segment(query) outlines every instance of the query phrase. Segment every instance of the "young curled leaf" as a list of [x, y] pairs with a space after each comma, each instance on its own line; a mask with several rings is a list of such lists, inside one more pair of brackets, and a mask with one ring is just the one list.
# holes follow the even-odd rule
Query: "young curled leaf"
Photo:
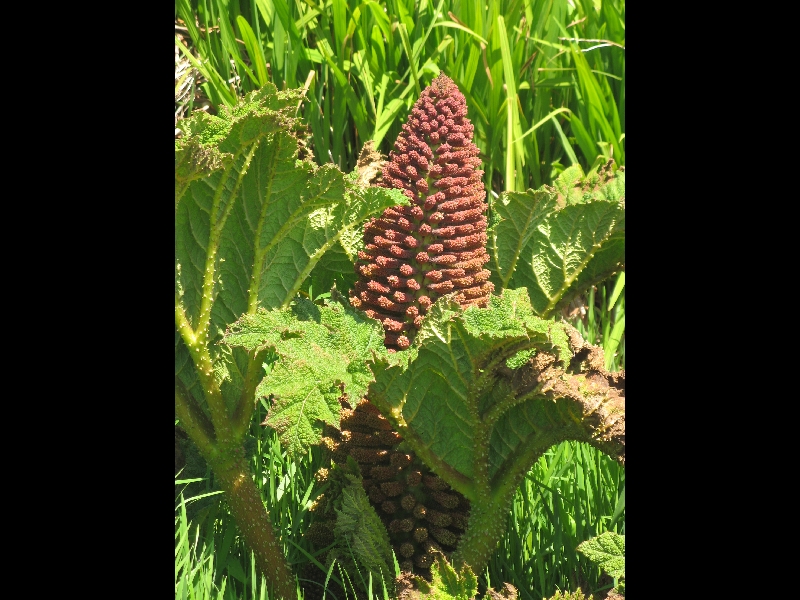
[[321, 440], [324, 423], [338, 428], [340, 423], [340, 397], [344, 395], [355, 400], [363, 396], [373, 378], [369, 363], [372, 355], [387, 355], [380, 325], [349, 307], [334, 300], [320, 307], [305, 298], [297, 298], [289, 308], [258, 311], [251, 315], [244, 315], [230, 327], [223, 339], [227, 345], [244, 349], [251, 353], [271, 350], [280, 357], [257, 387], [256, 398], [273, 397], [265, 423], [280, 433], [282, 443], [292, 457], [300, 456]]

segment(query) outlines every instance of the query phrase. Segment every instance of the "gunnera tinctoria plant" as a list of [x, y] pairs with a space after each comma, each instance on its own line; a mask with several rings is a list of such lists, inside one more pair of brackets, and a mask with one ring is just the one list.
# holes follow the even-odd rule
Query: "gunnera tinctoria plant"
[[485, 306], [494, 286], [489, 280], [490, 272], [482, 267], [491, 259], [486, 251], [487, 233], [486, 203], [477, 145], [472, 142], [473, 127], [468, 118], [465, 98], [451, 79], [442, 73], [422, 93], [397, 139], [383, 170], [382, 186], [400, 189], [411, 200], [411, 206], [389, 208], [378, 218], [371, 219], [364, 229], [365, 249], [359, 253], [356, 269], [359, 276], [351, 303], [382, 323], [385, 331], [385, 344], [389, 349], [406, 350], [428, 309], [440, 296], [454, 292], [460, 304]]
[[[401, 189], [412, 205], [387, 208], [380, 217], [371, 219], [364, 227], [365, 249], [359, 253], [355, 268], [359, 277], [350, 295], [351, 304], [383, 323], [386, 347], [391, 351], [407, 350], [429, 307], [441, 296], [452, 293], [461, 306], [486, 306], [494, 286], [489, 280], [490, 272], [482, 267], [491, 259], [486, 251], [487, 233], [486, 203], [477, 145], [472, 142], [474, 128], [467, 117], [466, 99], [451, 79], [442, 73], [420, 95], [385, 164], [379, 186]], [[386, 526], [402, 570], [428, 576], [437, 553], [452, 554], [468, 521], [469, 502], [433, 473], [406, 448], [390, 424], [367, 399], [349, 399], [353, 407], [343, 406], [340, 432], [329, 428], [327, 442], [336, 463], [343, 464], [348, 456], [358, 463], [367, 495]]]

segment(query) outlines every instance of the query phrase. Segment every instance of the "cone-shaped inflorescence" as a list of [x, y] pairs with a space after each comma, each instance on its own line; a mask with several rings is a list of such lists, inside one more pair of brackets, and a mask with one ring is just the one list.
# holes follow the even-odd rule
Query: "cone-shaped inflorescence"
[[[461, 306], [485, 306], [494, 287], [484, 266], [488, 262], [486, 204], [478, 149], [472, 141], [473, 127], [467, 118], [466, 99], [451, 79], [441, 74], [422, 92], [383, 169], [381, 186], [398, 188], [411, 200], [411, 206], [387, 209], [380, 218], [371, 220], [364, 228], [365, 247], [355, 265], [359, 278], [350, 296], [351, 303], [384, 324], [386, 347], [395, 351], [408, 348], [429, 307], [441, 296], [453, 292]], [[465, 529], [470, 507], [468, 501], [427, 468], [414, 454], [402, 449], [402, 439], [368, 399], [352, 399], [343, 407], [340, 432], [328, 426], [325, 441], [336, 463], [345, 464], [348, 456], [358, 463], [367, 495], [387, 528], [401, 569], [430, 577], [430, 567], [438, 551], [450, 556]]]
[[356, 268], [359, 278], [351, 295], [351, 303], [384, 324], [386, 346], [391, 350], [403, 350], [408, 348], [427, 310], [440, 296], [456, 291], [456, 300], [464, 307], [472, 305], [485, 306], [494, 286], [489, 280], [490, 272], [482, 267], [490, 259], [486, 249], [487, 209], [477, 146], [472, 142], [473, 127], [468, 118], [465, 98], [451, 79], [441, 73], [422, 93], [397, 139], [383, 170], [382, 186], [400, 189], [411, 201], [411, 206], [391, 208], [365, 226], [364, 234], [365, 250], [359, 253]]

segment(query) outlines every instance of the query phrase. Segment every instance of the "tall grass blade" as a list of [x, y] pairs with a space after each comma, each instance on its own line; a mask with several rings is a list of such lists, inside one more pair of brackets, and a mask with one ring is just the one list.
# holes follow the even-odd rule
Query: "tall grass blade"
[[505, 102], [507, 118], [506, 131], [505, 191], [521, 191], [526, 187], [521, 181], [521, 170], [524, 160], [524, 152], [521, 142], [522, 134], [519, 122], [519, 117], [517, 101], [517, 90], [514, 70], [511, 59], [510, 49], [503, 16], [499, 15], [497, 19], [497, 31], [499, 38], [502, 58], [503, 76], [505, 82], [506, 94]]
[[268, 77], [266, 64], [266, 60], [263, 49], [251, 27], [244, 17], [240, 15], [235, 19], [244, 40], [246, 49], [251, 61], [255, 65], [256, 82], [259, 87], [265, 85], [268, 81]]
[[570, 165], [576, 165], [580, 164], [577, 157], [562, 128], [557, 119], [556, 120], [553, 116], [552, 121], [561, 141], [563, 149], [570, 161]]
[[621, 271], [618, 276], [615, 283], [612, 293], [608, 301], [608, 311], [612, 310], [617, 300], [624, 289], [625, 283], [625, 272]]
[[347, 27], [346, 26], [347, 22], [346, 18], [347, 12], [347, 4], [346, 0], [332, 0], [333, 14], [333, 22], [337, 53], [337, 56], [344, 56], [344, 42], [345, 40]]
[[623, 484], [619, 493], [619, 497], [617, 503], [615, 507], [614, 513], [608, 527], [609, 531], [614, 527], [621, 515], [625, 508], [625, 488]]
[[431, 27], [445, 27], [457, 29], [465, 32], [470, 36], [474, 38], [479, 42], [484, 45], [488, 45], [489, 42], [477, 33], [470, 29], [464, 25], [457, 23], [453, 21], [441, 21], [433, 24]]
[[207, 68], [206, 63], [198, 61], [185, 45], [176, 37], [175, 43], [183, 54], [210, 84], [206, 90], [211, 100], [217, 104], [232, 107], [236, 104], [237, 98], [226, 82], [215, 69]]
[[545, 117], [539, 121], [518, 138], [513, 140], [514, 143], [518, 143], [526, 137], [531, 134], [548, 121], [552, 119], [556, 122], [554, 118], [556, 114], [565, 113], [571, 113], [570, 108], [563, 107], [554, 110]]
[[624, 333], [625, 323], [625, 317], [623, 315], [615, 322], [610, 334], [604, 342], [604, 348], [606, 369], [610, 369], [616, 352]]
[[417, 71], [416, 63], [410, 42], [407, 29], [405, 23], [399, 23], [398, 28], [399, 35], [400, 35], [403, 48], [407, 56], [411, 72], [413, 82], [416, 92], [417, 98], [421, 93], [421, 88]]

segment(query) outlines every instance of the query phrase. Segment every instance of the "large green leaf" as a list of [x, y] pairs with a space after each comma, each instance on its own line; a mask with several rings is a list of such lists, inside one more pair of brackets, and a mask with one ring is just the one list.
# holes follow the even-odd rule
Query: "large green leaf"
[[546, 318], [591, 286], [625, 267], [625, 177], [623, 169], [613, 171], [612, 165], [584, 177], [580, 166], [576, 165], [564, 171], [552, 186], [543, 186], [537, 190], [504, 193], [493, 205], [493, 225], [489, 233], [492, 279], [498, 289], [527, 287], [534, 313]]
[[[218, 117], [200, 113], [178, 124], [185, 134], [176, 143], [176, 312], [187, 320], [182, 337], [176, 339], [176, 373], [187, 388], [194, 388], [195, 379], [185, 347], [192, 339], [205, 341], [209, 350], [213, 349], [228, 325], [244, 314], [288, 305], [323, 255], [359, 230], [366, 219], [390, 206], [408, 203], [399, 191], [362, 186], [355, 173], [346, 175], [333, 165], [318, 167], [310, 160], [298, 160], [297, 120], [294, 116], [303, 93], [297, 90], [278, 92], [271, 83], [248, 95], [233, 109], [222, 108]], [[247, 367], [247, 357], [230, 352], [214, 369], [228, 403], [239, 395]]]
[[524, 444], [534, 439], [538, 430], [536, 423], [541, 407], [534, 403], [530, 415], [517, 411], [512, 417], [519, 420], [513, 428], [500, 418], [502, 405], [513, 411], [525, 398], [516, 398], [516, 391], [503, 373], [509, 370], [507, 362], [524, 350], [541, 350], [555, 353], [568, 362], [569, 353], [567, 336], [562, 325], [538, 318], [533, 313], [525, 289], [505, 290], [502, 296], [491, 296], [488, 308], [470, 308], [462, 313], [456, 304], [440, 300], [431, 308], [415, 341], [417, 356], [406, 369], [399, 367], [380, 370], [370, 388], [369, 398], [384, 413], [400, 415], [403, 430], [412, 435], [414, 449], [432, 455], [466, 478], [472, 478], [488, 450], [490, 461], [490, 477], [499, 469], [500, 465]]

